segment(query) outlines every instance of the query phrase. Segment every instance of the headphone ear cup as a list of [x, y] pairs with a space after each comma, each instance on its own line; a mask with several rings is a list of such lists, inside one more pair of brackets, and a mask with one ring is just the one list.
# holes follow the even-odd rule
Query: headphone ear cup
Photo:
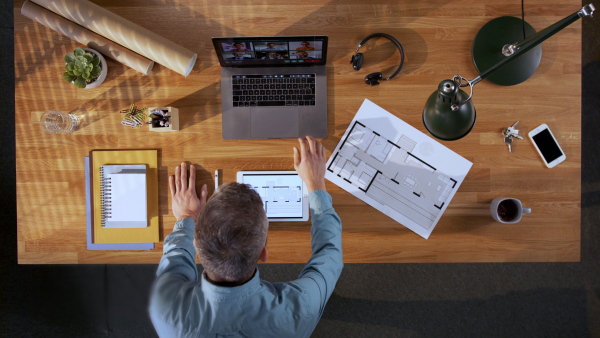
[[352, 56], [351, 61], [352, 64], [354, 69], [358, 71], [361, 67], [363, 63], [363, 54], [361, 53], [356, 53], [356, 54]]
[[374, 73], [368, 74], [365, 78], [365, 83], [369, 85], [378, 85], [381, 83], [379, 82], [383, 77], [383, 76], [381, 72], [376, 72]]

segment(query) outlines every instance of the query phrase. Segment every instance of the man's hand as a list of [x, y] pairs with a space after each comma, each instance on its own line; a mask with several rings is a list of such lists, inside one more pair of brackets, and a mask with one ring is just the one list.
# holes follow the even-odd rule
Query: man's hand
[[188, 217], [191, 218], [196, 222], [206, 202], [207, 196], [207, 188], [206, 184], [203, 185], [201, 191], [201, 197], [198, 198], [195, 187], [196, 172], [194, 166], [190, 164], [189, 173], [189, 180], [185, 162], [175, 168], [175, 175], [169, 177], [169, 185], [172, 198], [172, 207], [173, 213], [177, 220]]
[[306, 185], [309, 192], [316, 190], [325, 190], [325, 182], [324, 178], [325, 174], [325, 167], [326, 161], [325, 150], [322, 144], [318, 141], [309, 136], [305, 138], [299, 138], [300, 150], [294, 146], [294, 167], [297, 172]]

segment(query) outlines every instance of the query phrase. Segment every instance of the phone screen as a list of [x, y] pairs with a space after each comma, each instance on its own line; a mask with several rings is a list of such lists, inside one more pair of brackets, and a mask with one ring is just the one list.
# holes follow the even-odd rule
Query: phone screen
[[533, 140], [542, 154], [546, 162], [549, 163], [555, 160], [559, 157], [563, 155], [562, 151], [557, 144], [554, 138], [550, 133], [549, 129], [545, 129], [531, 138], [534, 139]]

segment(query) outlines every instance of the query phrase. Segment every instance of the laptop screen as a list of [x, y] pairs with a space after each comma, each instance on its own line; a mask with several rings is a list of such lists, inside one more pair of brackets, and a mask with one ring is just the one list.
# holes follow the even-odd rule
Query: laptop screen
[[328, 36], [272, 36], [270, 37], [230, 37], [212, 38], [213, 44], [222, 67], [266, 66], [294, 66], [325, 65]]

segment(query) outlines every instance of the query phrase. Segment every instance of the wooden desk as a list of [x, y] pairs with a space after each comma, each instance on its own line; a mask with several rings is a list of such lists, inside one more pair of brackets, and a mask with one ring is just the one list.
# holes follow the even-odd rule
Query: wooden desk
[[[83, 159], [91, 149], [124, 148], [161, 148], [159, 159], [161, 240], [172, 231], [174, 218], [169, 209], [167, 178], [182, 160], [199, 166], [198, 184], [207, 183], [211, 193], [213, 171], [222, 168], [224, 182], [233, 181], [238, 170], [292, 169], [292, 149], [297, 140], [267, 140], [225, 141], [221, 138], [220, 69], [210, 39], [214, 36], [234, 36], [327, 34], [330, 38], [328, 67], [329, 101], [329, 136], [323, 142], [330, 153], [334, 149], [365, 97], [424, 132], [421, 113], [427, 98], [442, 80], [459, 74], [472, 80], [477, 74], [470, 58], [471, 42], [481, 26], [491, 19], [503, 15], [520, 16], [520, 3], [512, 1], [387, 1], [311, 0], [282, 6], [280, 1], [219, 1], [219, 5], [185, 0], [148, 1], [144, 0], [121, 1], [97, 0], [98, 4], [126, 18], [198, 53], [198, 62], [187, 78], [157, 64], [149, 77], [108, 59], [108, 78], [98, 89], [80, 90], [62, 80], [64, 54], [78, 44], [20, 15], [21, 0], [15, 3], [16, 141], [19, 264], [89, 263], [158, 263], [162, 250], [162, 242], [148, 252], [108, 251], [86, 251]], [[475, 163], [429, 240], [423, 239], [328, 181], [328, 189], [343, 223], [344, 258], [346, 263], [407, 262], [471, 262], [580, 261], [581, 20], [544, 42], [542, 64], [530, 80], [512, 87], [503, 87], [484, 81], [476, 86], [474, 100], [478, 115], [474, 130], [461, 140], [441, 143]], [[271, 263], [305, 263], [310, 256], [310, 223], [272, 223], [268, 243]], [[528, 139], [514, 141], [514, 153], [509, 154], [501, 136], [501, 129], [518, 121], [522, 135], [543, 122], [551, 126], [568, 159], [557, 167], [547, 170]], [[173, 106], [180, 109], [181, 132], [157, 133], [120, 126], [121, 110], [133, 103], [139, 106]], [[385, 32], [401, 40], [407, 56], [405, 67], [397, 78], [376, 87], [366, 87], [361, 79], [370, 72], [391, 73], [399, 60], [396, 49], [385, 40], [372, 41], [361, 48], [367, 58], [362, 70], [356, 73], [348, 62], [362, 38], [374, 32]], [[581, 8], [579, 1], [536, 0], [525, 2], [526, 19], [538, 31]], [[41, 111], [50, 109], [74, 112], [85, 118], [83, 127], [71, 135], [49, 135], [32, 122]], [[492, 220], [487, 209], [492, 197], [517, 197], [534, 210], [517, 225], [502, 225]]]

